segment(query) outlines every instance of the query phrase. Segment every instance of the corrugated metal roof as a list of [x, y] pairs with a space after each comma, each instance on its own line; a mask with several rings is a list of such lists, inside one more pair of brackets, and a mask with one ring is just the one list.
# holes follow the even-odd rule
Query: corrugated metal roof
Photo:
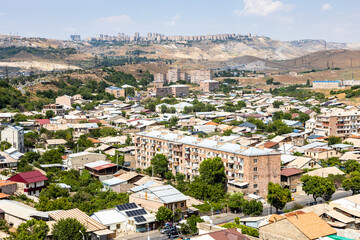
[[112, 210], [105, 210], [96, 212], [90, 216], [92, 218], [104, 225], [107, 226], [114, 224], [118, 224], [126, 221], [127, 219], [127, 218], [116, 210], [114, 209], [110, 209]]
[[165, 203], [170, 203], [174, 202], [185, 201], [189, 199], [189, 198], [175, 188], [170, 185], [161, 185], [163, 186], [152, 187], [148, 188], [150, 191]]
[[60, 211], [53, 213], [49, 213], [49, 216], [56, 221], [58, 221], [62, 219], [73, 218], [77, 219], [77, 220], [85, 226], [87, 230], [87, 232], [92, 232], [100, 230], [107, 229], [107, 227], [102, 224], [94, 219], [88, 216], [88, 215], [77, 208], [73, 209], [64, 211]]

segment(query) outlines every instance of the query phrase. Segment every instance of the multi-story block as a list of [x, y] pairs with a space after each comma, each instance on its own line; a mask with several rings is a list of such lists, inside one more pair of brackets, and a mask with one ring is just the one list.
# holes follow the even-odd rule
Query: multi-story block
[[159, 87], [155, 86], [153, 87], [148, 89], [147, 91], [149, 96], [155, 97], [159, 97], [161, 98], [166, 97], [172, 95], [172, 89], [169, 87]]
[[170, 86], [172, 94], [175, 97], [185, 97], [189, 95], [189, 87], [185, 85], [172, 85]]
[[154, 74], [154, 82], [159, 83], [167, 84], [165, 83], [167, 83], [166, 74], [159, 73], [155, 73], [157, 74]]
[[360, 111], [356, 110], [352, 110], [348, 111], [341, 109], [333, 109], [332, 111], [326, 112], [315, 117], [316, 122], [314, 130], [315, 134], [327, 136], [337, 136], [344, 137], [348, 136], [352, 134], [360, 133]]
[[174, 82], [178, 82], [176, 81], [181, 80], [180, 77], [180, 70], [178, 69], [169, 69], [167, 73], [167, 74], [166, 78], [169, 83]]
[[200, 90], [205, 93], [209, 93], [215, 91], [220, 88], [220, 83], [218, 81], [214, 80], [204, 80], [206, 81], [201, 81], [200, 84]]
[[191, 136], [185, 136], [171, 132], [151, 131], [147, 131], [136, 134], [135, 143], [136, 148], [135, 153], [136, 167], [143, 169], [149, 167], [153, 156], [158, 153], [163, 154], [169, 158], [169, 168], [172, 170], [173, 174], [182, 173], [186, 175], [188, 179], [192, 179], [199, 174], [199, 166], [202, 161], [209, 158], [220, 157], [224, 164], [226, 173], [228, 180], [228, 186], [230, 191], [240, 191], [259, 195], [263, 197], [267, 195], [267, 188], [268, 182], [280, 183], [280, 179], [281, 163], [280, 154], [254, 148], [250, 148], [236, 144], [220, 142], [208, 139], [202, 139]]
[[117, 87], [111, 86], [112, 87], [107, 87], [105, 90], [105, 92], [112, 94], [116, 97], [114, 98], [124, 97], [126, 96], [125, 89]]
[[14, 149], [15, 148], [17, 151], [21, 152], [25, 152], [24, 141], [24, 131], [22, 127], [16, 126], [8, 126], [8, 127], [1, 131], [1, 141], [5, 141], [10, 143]]
[[190, 79], [191, 83], [200, 84], [201, 81], [210, 80], [214, 79], [213, 78], [213, 71], [211, 70], [192, 70], [194, 71], [190, 71]]

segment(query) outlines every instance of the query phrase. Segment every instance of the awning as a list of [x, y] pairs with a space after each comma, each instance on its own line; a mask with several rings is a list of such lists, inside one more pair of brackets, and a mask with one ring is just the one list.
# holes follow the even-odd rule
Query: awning
[[95, 231], [94, 234], [96, 234], [98, 236], [104, 236], [114, 234], [114, 231], [108, 230], [109, 229], [105, 229], [103, 230]]

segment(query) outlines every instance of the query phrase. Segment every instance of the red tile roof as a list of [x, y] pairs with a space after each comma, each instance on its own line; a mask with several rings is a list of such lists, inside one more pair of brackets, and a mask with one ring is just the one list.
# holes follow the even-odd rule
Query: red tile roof
[[8, 180], [16, 182], [27, 183], [31, 183], [43, 181], [44, 181], [49, 179], [40, 172], [41, 171], [36, 170], [35, 171], [31, 171], [27, 172], [19, 173], [8, 179]]
[[266, 142], [264, 145], [264, 148], [270, 148], [278, 144], [277, 142], [269, 141], [270, 142]]
[[286, 169], [282, 169], [281, 172], [281, 176], [285, 176], [287, 177], [300, 174], [304, 172], [295, 168], [284, 168]]
[[39, 123], [39, 125], [41, 125], [50, 124], [50, 120], [48, 119], [36, 119], [35, 121]]
[[94, 167], [92, 168], [98, 171], [103, 169], [110, 168], [118, 165], [112, 163], [108, 163], [108, 164], [101, 165], [101, 166]]
[[216, 240], [250, 240], [250, 239], [235, 229], [225, 229], [227, 230], [222, 230], [214, 232], [208, 233], [208, 235], [212, 238]]

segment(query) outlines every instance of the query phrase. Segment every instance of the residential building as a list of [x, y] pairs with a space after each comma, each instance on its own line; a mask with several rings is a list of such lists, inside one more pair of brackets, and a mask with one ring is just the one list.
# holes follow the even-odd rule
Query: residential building
[[300, 183], [300, 179], [302, 175], [303, 171], [295, 168], [286, 168], [281, 170], [281, 183], [282, 187], [287, 188], [291, 190], [296, 191], [296, 189], [299, 183]]
[[327, 223], [319, 217], [313, 212], [308, 213], [298, 212], [288, 217], [284, 216], [274, 215], [271, 216], [270, 220], [273, 219], [270, 223], [259, 227], [260, 236], [258, 237], [262, 240], [287, 239], [308, 240], [317, 239], [331, 235], [336, 235], [336, 230], [334, 229]]
[[53, 111], [56, 116], [64, 116], [65, 114], [65, 110], [63, 106], [64, 105], [54, 104], [49, 104], [44, 106], [41, 113], [44, 115], [45, 115], [47, 111]]
[[117, 172], [118, 165], [108, 162], [101, 160], [99, 161], [97, 161], [84, 164], [84, 169], [89, 171], [90, 174], [100, 179], [107, 178], [106, 176], [112, 175]]
[[89, 217], [88, 215], [77, 208], [74, 208], [76, 209], [54, 211], [49, 213], [49, 217], [51, 221], [55, 221], [57, 222], [63, 219], [72, 218], [74, 218], [84, 225], [86, 229], [86, 233], [87, 233], [91, 235], [91, 239], [96, 239], [103, 240], [112, 239], [116, 236], [115, 235], [114, 231], [109, 230], [106, 226], [102, 224], [93, 218]]
[[191, 83], [198, 84], [200, 84], [201, 81], [210, 80], [214, 79], [213, 78], [213, 71], [211, 70], [193, 70], [192, 72], [191, 70], [189, 74]]
[[65, 106], [69, 108], [71, 108], [73, 103], [74, 103], [74, 100], [72, 96], [64, 95], [59, 97], [58, 96], [55, 100], [55, 103], [59, 105]]
[[39, 196], [39, 194], [43, 188], [46, 188], [45, 181], [49, 179], [38, 170], [36, 170], [34, 171], [19, 173], [15, 175], [8, 179], [10, 181], [16, 182], [17, 184], [17, 193], [20, 194], [32, 195]]
[[154, 74], [154, 82], [159, 83], [167, 84], [165, 83], [167, 83], [166, 74], [159, 73], [155, 73], [157, 74]]
[[192, 239], [197, 240], [249, 240], [251, 239], [247, 236], [241, 233], [241, 231], [236, 229], [222, 229], [224, 230], [220, 230], [208, 233], [196, 235], [197, 236], [193, 236], [189, 239], [194, 240]]
[[360, 111], [356, 110], [351, 110], [349, 111], [341, 109], [333, 109], [333, 110], [325, 112], [319, 115], [315, 116], [316, 126], [313, 133], [326, 136], [334, 136], [347, 137], [353, 134], [360, 133]]
[[185, 97], [189, 95], [189, 87], [185, 85], [172, 85], [170, 86], [172, 94], [175, 97]]
[[208, 93], [218, 90], [220, 86], [220, 83], [218, 81], [214, 80], [205, 80], [200, 82], [200, 91], [205, 92], [203, 93]]
[[69, 169], [73, 169], [78, 170], [84, 168], [84, 166], [85, 164], [94, 162], [99, 161], [105, 161], [106, 159], [106, 155], [98, 153], [82, 152], [78, 152], [80, 153], [76, 153], [67, 155], [67, 157], [65, 161], [66, 168]]
[[13, 149], [14, 148], [21, 153], [25, 152], [24, 141], [24, 130], [22, 127], [16, 126], [9, 126], [2, 130], [1, 133], [1, 141], [5, 141], [10, 143]]
[[185, 136], [173, 132], [159, 131], [146, 131], [135, 134], [135, 153], [136, 167], [143, 169], [149, 167], [151, 158], [157, 153], [161, 153], [167, 156], [170, 162], [169, 166], [173, 173], [182, 173], [186, 175], [188, 179], [192, 179], [199, 174], [199, 166], [202, 161], [209, 158], [220, 157], [224, 163], [226, 174], [228, 178], [229, 191], [239, 191], [257, 194], [261, 196], [266, 196], [266, 191], [268, 182], [280, 183], [280, 174], [281, 164], [280, 153], [277, 153], [250, 147], [242, 146], [237, 144], [220, 142], [215, 140], [202, 139], [191, 136]]
[[148, 88], [147, 92], [149, 96], [161, 98], [165, 97], [173, 95], [172, 94], [172, 89], [169, 87], [155, 87], [157, 86], [149, 88]]
[[125, 89], [113, 86], [112, 86], [105, 88], [105, 92], [110, 93], [108, 94], [112, 94], [116, 97], [114, 98], [125, 97], [126, 97]]
[[187, 201], [189, 198], [172, 186], [168, 185], [152, 186], [148, 187], [146, 184], [131, 188], [132, 195], [131, 193], [129, 197], [129, 202], [133, 202], [143, 207], [151, 212], [157, 212], [159, 207], [163, 206], [173, 211], [180, 209], [183, 211], [188, 210]]
[[179, 81], [177, 80], [181, 80], [180, 77], [180, 71], [181, 70], [172, 68], [168, 70], [166, 77], [168, 83], [175, 82]]

